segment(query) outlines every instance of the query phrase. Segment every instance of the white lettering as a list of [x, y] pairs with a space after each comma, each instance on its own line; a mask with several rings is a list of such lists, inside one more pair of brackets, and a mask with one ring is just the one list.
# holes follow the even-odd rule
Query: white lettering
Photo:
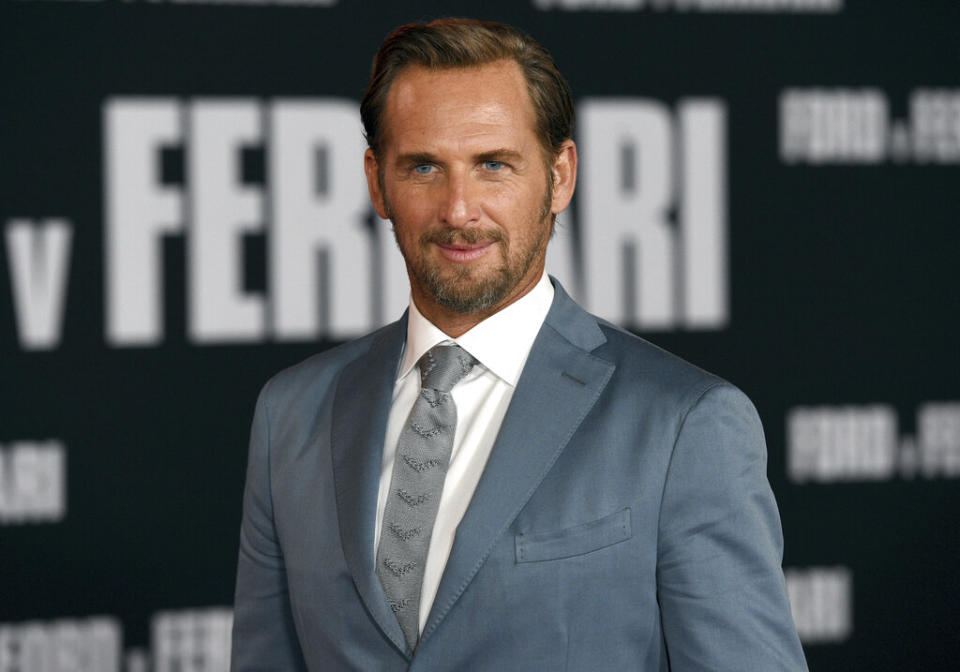
[[860, 407], [849, 406], [833, 407], [801, 407], [790, 410], [787, 420], [787, 447], [788, 475], [792, 482], [800, 483], [810, 480], [818, 482], [872, 480], [883, 480], [891, 477], [897, 464], [898, 422], [894, 410], [886, 404]]
[[914, 158], [921, 162], [950, 163], [960, 162], [960, 90], [938, 89], [920, 89], [911, 93], [910, 104]]
[[152, 633], [153, 672], [227, 672], [230, 662], [232, 611], [224, 608], [174, 612], [161, 612], [153, 616], [151, 629]]
[[683, 184], [680, 212], [683, 249], [684, 308], [686, 325], [695, 329], [717, 329], [725, 327], [728, 322], [726, 212], [726, 174], [725, 107], [715, 100], [690, 100], [680, 106], [679, 114], [682, 148], [681, 152]]
[[647, 328], [667, 328], [674, 324], [674, 235], [667, 218], [672, 196], [672, 125], [669, 111], [662, 103], [648, 100], [586, 100], [579, 106], [584, 164], [580, 208], [587, 305], [594, 312], [614, 322], [633, 324]]
[[[105, 104], [106, 225], [105, 242], [107, 338], [113, 346], [153, 345], [163, 341], [164, 285], [162, 255], [164, 236], [185, 232], [187, 336], [194, 343], [261, 342], [270, 335], [278, 341], [350, 338], [397, 317], [410, 296], [405, 267], [387, 224], [371, 213], [362, 167], [363, 139], [354, 103], [337, 100], [278, 100], [269, 105], [265, 132], [262, 105], [253, 99], [198, 100], [185, 104], [168, 99], [116, 99]], [[728, 322], [725, 108], [719, 101], [701, 98], [680, 103], [676, 121], [666, 106], [654, 100], [587, 101], [581, 108], [584, 167], [577, 227], [561, 212], [547, 255], [547, 269], [590, 309], [614, 321], [643, 328], [717, 329]], [[263, 230], [268, 220], [265, 259], [246, 260], [247, 237]], [[244, 286], [248, 265], [261, 266], [266, 266], [266, 296]], [[267, 192], [247, 170], [260, 151], [265, 151]], [[185, 158], [182, 172], [176, 162], [181, 153]]]
[[189, 334], [195, 342], [262, 341], [265, 329], [263, 297], [244, 295], [243, 288], [243, 233], [262, 230], [263, 209], [260, 188], [239, 185], [239, 158], [242, 147], [262, 143], [261, 116], [259, 106], [253, 101], [219, 101], [201, 100], [192, 102], [190, 109], [190, 135], [188, 172], [191, 187], [189, 241], [187, 253], [190, 291]]
[[843, 0], [671, 0], [678, 10], [713, 12], [781, 12], [785, 13], [804, 12], [836, 12], [843, 8]]
[[21, 624], [0, 624], [0, 672], [18, 672], [24, 670], [32, 672], [119, 672], [122, 641], [121, 625], [114, 618], [100, 617], [80, 621], [64, 620], [51, 623], [32, 622]]
[[623, 10], [640, 9], [646, 4], [646, 0], [534, 0], [534, 5], [537, 9], [544, 10], [552, 9], [575, 10]]
[[[689, 100], [680, 105], [677, 128], [680, 137], [674, 140], [674, 125], [669, 110], [660, 102], [636, 99], [608, 100], [589, 99], [579, 107], [584, 166], [579, 205], [585, 291], [587, 308], [612, 321], [650, 329], [664, 329], [682, 325], [694, 328], [720, 328], [728, 321], [726, 237], [724, 106], [715, 100]], [[674, 185], [673, 156], [680, 151], [680, 185]], [[671, 222], [670, 212], [679, 191], [678, 226]]]
[[181, 231], [183, 224], [182, 200], [179, 188], [161, 186], [159, 176], [159, 153], [162, 147], [182, 143], [182, 123], [180, 105], [173, 99], [115, 99], [106, 102], [104, 132], [105, 142], [106, 218], [105, 255], [106, 279], [106, 336], [112, 345], [153, 345], [163, 339], [163, 285], [161, 262], [161, 236]]
[[337, 4], [338, 0], [150, 0], [153, 2], [159, 2], [163, 1], [176, 4], [222, 5], [241, 5], [248, 6], [253, 5], [287, 7], [287, 6], [298, 7], [331, 7]]
[[960, 477], [960, 402], [940, 402], [921, 405], [917, 412], [917, 438], [920, 455], [920, 471], [927, 478], [938, 476], [950, 478]]
[[11, 443], [7, 449], [0, 446], [0, 525], [46, 522], [58, 522], [66, 515], [66, 453], [63, 443], [52, 440], [43, 442], [24, 441]]
[[852, 607], [852, 573], [847, 567], [821, 567], [804, 569], [786, 569], [785, 574], [792, 615], [802, 643], [841, 642], [849, 637], [853, 630]]
[[15, 218], [6, 224], [5, 235], [18, 334], [22, 348], [32, 350], [52, 349], [60, 343], [72, 236], [72, 225], [64, 219], [48, 219], [37, 223]]
[[877, 163], [885, 159], [888, 141], [888, 103], [883, 93], [874, 89], [788, 89], [780, 95], [780, 157], [786, 163], [806, 162], [814, 164], [831, 163]]
[[843, 7], [843, 0], [533, 0], [534, 7], [542, 11], [557, 9], [567, 11], [626, 11], [646, 9], [657, 11], [692, 11], [707, 12], [808, 13], [831, 13], [840, 11]]
[[335, 339], [354, 336], [367, 330], [373, 321], [370, 259], [373, 233], [364, 225], [370, 209], [362, 163], [365, 146], [355, 104], [347, 101], [281, 100], [272, 104], [270, 118], [271, 143], [269, 178], [272, 190], [272, 228], [270, 240], [269, 269], [275, 336], [281, 340], [313, 339], [323, 334]]

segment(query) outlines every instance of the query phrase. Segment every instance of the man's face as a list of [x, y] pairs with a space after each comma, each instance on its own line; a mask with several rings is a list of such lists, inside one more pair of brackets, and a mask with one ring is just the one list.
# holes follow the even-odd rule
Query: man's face
[[499, 61], [481, 67], [438, 70], [414, 67], [402, 71], [391, 86], [384, 111], [382, 151], [378, 161], [369, 149], [364, 161], [371, 197], [379, 215], [392, 220], [396, 239], [406, 262], [414, 300], [421, 312], [493, 313], [528, 292], [542, 275], [553, 214], [565, 208], [571, 197], [577, 157], [571, 141], [548, 166], [535, 131], [535, 116], [521, 71], [513, 61]]

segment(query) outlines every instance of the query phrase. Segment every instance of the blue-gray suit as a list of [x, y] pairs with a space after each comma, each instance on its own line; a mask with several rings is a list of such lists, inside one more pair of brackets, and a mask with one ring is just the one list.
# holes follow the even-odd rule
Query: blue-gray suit
[[363, 338], [318, 355], [274, 377], [262, 391], [253, 424], [239, 556], [233, 647], [233, 670], [485, 671], [727, 670], [739, 672], [807, 669], [789, 611], [781, 568], [782, 529], [766, 476], [766, 455], [761, 426], [752, 404], [738, 389], [582, 311], [557, 284], [554, 302], [532, 349], [485, 470], [460, 526], [418, 649], [412, 655], [375, 574], [373, 537], [383, 438], [406, 327], [405, 318]]

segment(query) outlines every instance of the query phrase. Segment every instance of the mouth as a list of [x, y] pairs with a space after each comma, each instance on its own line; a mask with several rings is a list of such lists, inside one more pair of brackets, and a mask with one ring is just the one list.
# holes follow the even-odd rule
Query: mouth
[[444, 257], [448, 260], [461, 263], [468, 262], [478, 259], [485, 255], [496, 243], [496, 241], [490, 240], [473, 243], [444, 243], [436, 242], [434, 243]]
[[435, 247], [444, 259], [451, 262], [461, 264], [474, 262], [494, 252], [497, 245], [505, 245], [506, 239], [502, 232], [492, 227], [488, 229], [474, 228], [465, 228], [461, 229], [447, 228], [426, 233], [421, 238], [421, 244], [425, 249], [429, 246]]

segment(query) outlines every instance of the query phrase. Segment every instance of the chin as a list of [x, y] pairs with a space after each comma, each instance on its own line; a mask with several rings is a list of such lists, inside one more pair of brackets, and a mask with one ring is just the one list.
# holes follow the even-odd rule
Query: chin
[[505, 269], [498, 269], [484, 273], [475, 273], [468, 267], [460, 270], [453, 278], [441, 276], [437, 273], [428, 273], [422, 284], [426, 286], [427, 292], [436, 304], [459, 313], [471, 313], [486, 310], [498, 304], [516, 284]]

